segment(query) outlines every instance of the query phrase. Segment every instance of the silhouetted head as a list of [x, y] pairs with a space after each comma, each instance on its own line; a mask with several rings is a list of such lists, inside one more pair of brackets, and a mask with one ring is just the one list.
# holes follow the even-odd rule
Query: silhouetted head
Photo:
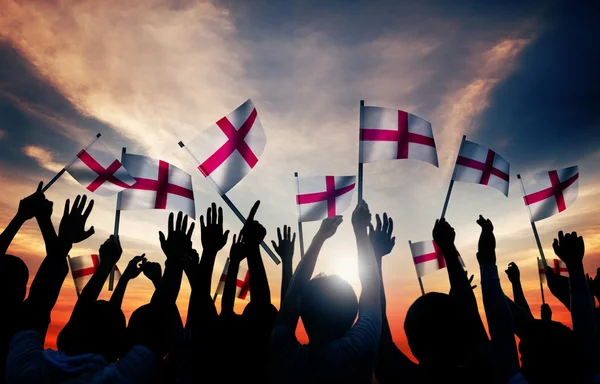
[[104, 300], [99, 300], [86, 307], [83, 307], [81, 311], [69, 321], [57, 338], [57, 346], [67, 354], [71, 356], [92, 353], [101, 355], [109, 362], [113, 362], [122, 356], [123, 352], [126, 324], [125, 316], [121, 310], [109, 302]]
[[350, 284], [337, 275], [318, 275], [309, 281], [301, 296], [301, 319], [311, 342], [327, 342], [342, 337], [352, 326], [356, 318], [358, 310], [358, 302], [356, 294]]
[[463, 366], [468, 358], [468, 353], [472, 346], [464, 339], [469, 332], [463, 320], [463, 310], [453, 296], [444, 293], [430, 292], [418, 298], [407, 311], [404, 326], [409, 346], [413, 354], [419, 361], [420, 365], [433, 366], [443, 364], [450, 367], [456, 367]]
[[183, 329], [183, 324], [176, 305], [169, 310], [161, 310], [150, 303], [139, 307], [131, 314], [127, 328], [127, 349], [137, 345], [144, 345], [152, 349], [159, 355], [164, 357], [168, 352], [170, 348], [179, 338]]
[[25, 263], [18, 257], [11, 255], [5, 255], [0, 258], [0, 299], [2, 308], [13, 308], [23, 302], [25, 298], [29, 276], [29, 272]]
[[582, 351], [583, 347], [571, 329], [561, 323], [553, 321], [533, 320], [527, 326], [519, 344], [519, 350], [521, 354], [522, 372], [530, 383], [577, 383], [582, 382], [585, 374], [585, 357]]

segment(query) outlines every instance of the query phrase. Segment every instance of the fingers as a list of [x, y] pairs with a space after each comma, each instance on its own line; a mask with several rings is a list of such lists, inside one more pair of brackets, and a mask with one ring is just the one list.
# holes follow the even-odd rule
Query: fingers
[[393, 221], [391, 217], [389, 219], [388, 232], [387, 230], [388, 235], [391, 235], [393, 232]]
[[80, 215], [83, 214], [83, 210], [87, 201], [87, 195], [83, 195], [78, 206], [76, 207], [77, 211]]
[[179, 211], [177, 215], [176, 223], [175, 227], [175, 231], [180, 232], [182, 228], [183, 215], [182, 211]]
[[396, 238], [394, 237], [391, 238], [392, 247], [396, 246], [395, 245]]
[[188, 215], [185, 215], [183, 218], [181, 227], [180, 228], [185, 234], [187, 230], [188, 220]]
[[78, 195], [75, 200], [72, 206], [72, 208], [71, 213], [76, 212], [78, 209], [79, 204], [81, 197], [82, 196]]
[[224, 240], [226, 244], [228, 237], [228, 236], [230, 232], [229, 230], [226, 230], [223, 235], [225, 240]]
[[41, 193], [43, 186], [43, 181], [40, 181], [37, 187], [36, 192]]
[[232, 247], [235, 243], [236, 245], [236, 237], [237, 237], [235, 233], [233, 236], [233, 238]]
[[277, 253], [279, 253], [279, 249], [277, 243], [276, 245], [275, 241], [271, 241], [273, 247]]
[[385, 233], [387, 233], [389, 224], [388, 222], [388, 218], [387, 213], [384, 212], [383, 215], [383, 222], [382, 231]]
[[293, 243], [291, 244], [295, 244], [296, 237], [296, 233], [294, 232], [291, 242]]
[[260, 204], [260, 200], [257, 200], [253, 206], [247, 219], [249, 221], [254, 220], [254, 218]]
[[162, 248], [163, 247], [164, 247], [166, 241], [164, 233], [161, 231], [159, 231], [159, 240]]
[[92, 198], [89, 203], [87, 207], [83, 213], [83, 219], [86, 220], [88, 220], [87, 219], [91, 213], [92, 210], [94, 206], [94, 201]]
[[213, 202], [211, 205], [212, 224], [215, 225], [218, 223], [218, 212], [217, 208], [216, 203]]
[[207, 208], [207, 212], [206, 216], [207, 220], [207, 225], [211, 225], [212, 223], [212, 215], [213, 217], [212, 205]]
[[223, 211], [222, 207], [219, 207], [218, 210], [217, 224], [218, 226], [222, 226], [223, 224]]
[[85, 240], [92, 236], [95, 232], [95, 230], [93, 226], [86, 231], [85, 232], [83, 236], [83, 240]]
[[69, 215], [70, 205], [70, 201], [68, 198], [65, 202], [64, 210], [63, 215], [64, 216], [65, 216]]
[[368, 227], [368, 233], [369, 235], [374, 232], [375, 232], [375, 230], [371, 222], [370, 224], [369, 222]]
[[281, 230], [278, 226], [277, 231], [278, 242], [279, 240], [280, 244], [283, 240], [281, 232]]
[[195, 222], [192, 222], [188, 230], [186, 236], [189, 238], [187, 239], [191, 239], [193, 232], [195, 228]]
[[382, 228], [382, 224], [381, 219], [379, 215], [380, 214], [376, 214], [376, 228], [375, 230], [379, 232]]
[[286, 234], [288, 241], [291, 239], [291, 226], [288, 226], [287, 229], [287, 236]]
[[556, 255], [560, 257], [560, 250], [559, 241], [555, 238], [552, 245], [553, 247], [553, 249]]
[[168, 222], [168, 232], [169, 238], [175, 229], [174, 226], [174, 214], [172, 211], [169, 215]]
[[558, 240], [560, 246], [563, 242], [565, 237], [563, 231], [559, 231], [558, 236]]
[[200, 221], [201, 231], [204, 232], [206, 228], [205, 221], [204, 223], [204, 218], [201, 214], [200, 219]]

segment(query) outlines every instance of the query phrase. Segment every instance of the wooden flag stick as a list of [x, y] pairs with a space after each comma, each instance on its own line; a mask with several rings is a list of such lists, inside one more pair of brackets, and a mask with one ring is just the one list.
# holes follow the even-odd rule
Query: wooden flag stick
[[[546, 304], [545, 299], [543, 285], [542, 277], [538, 270], [538, 273], [539, 278], [540, 282], [540, 285], [542, 301], [543, 304]], [[538, 264], [538, 267], [539, 265], [539, 262], [540, 258], [537, 258]]]
[[[222, 193], [220, 189], [214, 182], [210, 177], [205, 177], [213, 186], [218, 192], [220, 196], [228, 206], [244, 225], [246, 223], [246, 219], [237, 208], [233, 203], [226, 195], [227, 194]], [[280, 265], [280, 261], [277, 257], [264, 241], [260, 244], [264, 250], [272, 259], [276, 265]], [[197, 164], [201, 164], [195, 157], [191, 151], [186, 147], [182, 141], [178, 143], [181, 148], [185, 149], [188, 153], [194, 160]]]
[[[548, 267], [547, 266], [547, 263], [545, 257], [540, 239], [535, 224], [531, 219], [532, 215], [531, 216], [531, 211], [529, 206], [527, 206], [528, 211], [530, 216], [530, 222], [534, 235], [535, 240], [541, 257], [544, 268]], [[520, 174], [517, 174], [517, 178], [518, 178], [521, 185], [523, 196], [526, 196], [526, 194], [522, 180]]]
[[363, 173], [362, 152], [363, 152], [360, 137], [361, 139], [361, 130], [364, 124], [364, 100], [360, 100], [359, 124], [359, 148], [358, 171], [358, 187], [357, 185], [358, 191], [358, 202], [362, 201], [363, 197]]
[[[419, 284], [422, 296], [426, 295], [425, 294], [424, 287], [422, 282], [422, 278], [420, 277], [417, 269], [416, 264], [414, 264], [414, 258], [413, 256], [413, 261], [414, 267], [415, 265], [415, 271], [416, 271]], [[411, 251], [411, 257], [412, 255], [412, 246], [411, 248], [412, 243], [409, 239], [408, 244], [409, 242], [409, 248]]]
[[[453, 175], [452, 174], [451, 178], [447, 192], [447, 193], [443, 207], [442, 211], [441, 218], [444, 218], [449, 202], [449, 201], [454, 183]], [[463, 135], [461, 143], [457, 156], [457, 160], [460, 153], [460, 149], [462, 148], [462, 145], [466, 138], [466, 135]], [[456, 166], [456, 161], [454, 167], [455, 168]], [[454, 170], [453, 173], [454, 175]]]
[[[113, 233], [116, 240], [119, 241], [119, 234], [120, 218], [121, 208], [122, 192], [117, 193], [117, 198], [115, 214], [114, 231]], [[109, 276], [109, 288], [108, 286], [109, 291], [113, 291], [114, 285], [114, 278], [115, 268], [113, 267]], [[121, 163], [124, 168], [125, 166], [126, 150], [123, 146], [121, 156]]]
[[[300, 219], [300, 205], [296, 204], [297, 208], [298, 218], [298, 231], [299, 239], [300, 255], [302, 259], [304, 255], [304, 247], [303, 232], [302, 223]], [[298, 172], [294, 172], [294, 176], [296, 179], [297, 191], [298, 195], [300, 194]]]
[[[42, 189], [42, 193], [44, 193], [56, 182], [73, 163], [77, 160], [78, 156], [76, 155], [73, 159], [58, 172]], [[81, 151], [83, 151], [87, 150], [90, 147], [96, 142], [101, 135], [102, 134], [98, 133], [93, 141], [86, 147]]]

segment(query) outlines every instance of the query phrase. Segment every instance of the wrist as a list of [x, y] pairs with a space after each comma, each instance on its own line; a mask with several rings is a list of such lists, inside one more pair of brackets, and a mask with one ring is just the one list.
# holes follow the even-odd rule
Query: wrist
[[575, 274], [584, 274], [584, 269], [582, 261], [575, 261], [577, 262], [572, 262], [566, 263], [568, 271], [570, 275]]
[[23, 213], [17, 212], [13, 219], [14, 222], [20, 224], [24, 224], [27, 220], [27, 218], [22, 214]]

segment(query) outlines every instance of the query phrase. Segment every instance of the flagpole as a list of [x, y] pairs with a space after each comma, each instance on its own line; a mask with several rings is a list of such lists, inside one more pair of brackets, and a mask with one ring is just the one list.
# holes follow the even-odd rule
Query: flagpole
[[[219, 193], [219, 194], [224, 201], [244, 225], [246, 223], [246, 219], [229, 198], [225, 194], [221, 192], [219, 188], [210, 177], [205, 177], [213, 186]], [[260, 244], [264, 250], [272, 259], [278, 266], [281, 262], [264, 241]], [[194, 160], [197, 164], [201, 164], [195, 157], [191, 151], [186, 147], [181, 140], [178, 144], [181, 148], [185, 149], [188, 153]]]
[[[441, 216], [441, 218], [444, 218], [448, 205], [452, 190], [454, 183], [453, 174], [454, 176], [454, 172], [456, 165], [456, 161], [455, 163], [452, 177], [451, 178], [447, 192]], [[466, 138], [466, 135], [463, 135], [461, 143], [457, 156], [457, 160], [460, 153], [460, 149], [462, 148], [462, 144], [463, 144]]]
[[[542, 303], [544, 304], [546, 303], [545, 300], [543, 285], [542, 277], [538, 270], [538, 273], [538, 274], [540, 282], [541, 295], [542, 299]], [[539, 265], [539, 262], [540, 258], [537, 258], [538, 264], [538, 267]]]
[[[414, 256], [413, 258], [413, 262], [417, 276], [421, 292], [422, 296], [426, 295], [425, 294], [424, 287], [422, 282], [422, 278], [420, 277], [417, 268], [415, 263], [414, 265]], [[409, 239], [408, 244], [409, 242], [409, 249], [411, 249], [411, 256], [412, 254], [412, 246], [411, 248], [412, 243]]]
[[[122, 192], [117, 193], [117, 198], [115, 214], [114, 231], [113, 233], [116, 240], [118, 241], [120, 221], [121, 205], [122, 196]], [[115, 268], [113, 267], [110, 274], [109, 279], [109, 288], [108, 286], [109, 291], [113, 291], [114, 283], [114, 278]], [[125, 168], [126, 148], [122, 147], [121, 160], [121, 165]]]
[[83, 151], [85, 151], [95, 143], [101, 135], [101, 133], [98, 133], [93, 141], [86, 147], [81, 151], [66, 165], [42, 188], [42, 193], [46, 192], [64, 173], [77, 159], [79, 154]]
[[73, 274], [72, 268], [71, 268], [70, 255], [67, 255], [68, 262], [69, 266], [70, 271], [71, 270], [72, 278], [73, 276], [74, 286], [76, 290], [77, 297], [79, 298], [80, 294], [77, 288], [77, 286], [75, 282], [75, 278]]
[[[531, 220], [531, 216], [532, 217], [530, 208], [527, 204], [526, 207], [527, 207], [530, 217], [530, 222], [534, 235], [535, 240], [540, 254], [541, 256], [542, 262], [545, 269], [547, 266], [547, 264], [540, 239], [534, 221]], [[526, 192], [524, 188], [524, 185], [521, 178], [520, 174], [517, 174], [517, 177], [520, 183], [522, 189], [523, 195], [524, 196], [526, 196]]]
[[[304, 249], [303, 230], [302, 223], [300, 219], [301, 215], [300, 210], [300, 205], [296, 204], [297, 208], [298, 218], [298, 231], [299, 237], [300, 255], [302, 259], [304, 256]], [[298, 195], [300, 194], [298, 172], [294, 172], [294, 176], [296, 179], [297, 191]]]
[[364, 115], [363, 111], [364, 107], [364, 100], [360, 100], [359, 123], [359, 144], [358, 179], [358, 202], [362, 201], [363, 197], [363, 192], [362, 194], [363, 186], [363, 173], [362, 152], [363, 152], [360, 137], [361, 139], [361, 130], [364, 124]]

